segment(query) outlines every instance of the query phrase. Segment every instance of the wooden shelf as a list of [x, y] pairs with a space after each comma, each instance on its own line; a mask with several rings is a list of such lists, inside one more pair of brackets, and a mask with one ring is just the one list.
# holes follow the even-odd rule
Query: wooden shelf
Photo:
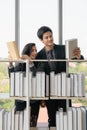
[[87, 100], [87, 96], [83, 97], [68, 97], [66, 96], [62, 97], [64, 96], [60, 97], [62, 96], [57, 97], [53, 96], [55, 97], [50, 97], [50, 99], [73, 99], [71, 100], [76, 99], [78, 99]]
[[[58, 96], [52, 96], [54, 97], [50, 97], [50, 99], [73, 99], [71, 100], [76, 99], [78, 99], [87, 100], [87, 96], [85, 97], [70, 97], [64, 96], [60, 97], [62, 96], [56, 97]], [[27, 98], [25, 97], [10, 97], [10, 99], [14, 99], [27, 101]], [[44, 98], [36, 97], [34, 98], [28, 98], [31, 100], [48, 100], [49, 98], [48, 97]], [[2, 99], [2, 98], [1, 97], [1, 99]]]
[[[30, 97], [32, 98], [29, 97], [30, 100], [48, 100], [48, 97], [32, 97], [34, 98]], [[27, 101], [27, 96], [25, 97], [21, 97], [17, 96], [19, 97], [15, 96], [17, 97], [13, 96], [15, 97], [11, 96], [8, 98], [21, 100]]]

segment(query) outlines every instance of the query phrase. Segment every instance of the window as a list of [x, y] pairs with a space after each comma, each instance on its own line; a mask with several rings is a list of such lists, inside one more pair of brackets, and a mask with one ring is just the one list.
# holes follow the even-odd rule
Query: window
[[[6, 58], [8, 56], [6, 44], [7, 41], [14, 40], [15, 38], [15, 29], [14, 31], [15, 27], [15, 7], [14, 9], [15, 5], [15, 0], [1, 0], [0, 3], [0, 57], [2, 57]], [[5, 53], [2, 53], [2, 49], [3, 51]]]
[[35, 42], [37, 46], [38, 50], [42, 48], [43, 44], [42, 45], [37, 37], [37, 32], [38, 28], [44, 25], [46, 25], [52, 28], [53, 32], [54, 32], [55, 42], [56, 44], [58, 40], [58, 13], [57, 15], [58, 9], [57, 4], [57, 0], [53, 1], [55, 0], [26, 0], [24, 1], [20, 1], [20, 19], [21, 23], [20, 27], [21, 29], [20, 33], [21, 33], [20, 37], [21, 49], [23, 49], [24, 45], [30, 42]]
[[[8, 56], [8, 51], [6, 46], [6, 42], [10, 41], [15, 40], [15, 0], [1, 0], [0, 3], [0, 58], [7, 58]], [[8, 98], [9, 96], [8, 91], [9, 93], [9, 86], [8, 71], [7, 64], [6, 62], [2, 63], [4, 62], [0, 62], [0, 98], [4, 97]], [[13, 100], [9, 101], [8, 99], [6, 100], [0, 100], [0, 108], [7, 108], [8, 110], [12, 108], [10, 107], [13, 106], [14, 102]]]
[[85, 58], [87, 58], [87, 12], [86, 14], [87, 10], [87, 6], [86, 8], [87, 2], [86, 0], [81, 1], [83, 0], [66, 0], [64, 1], [63, 2], [63, 42], [67, 39], [74, 38], [78, 38], [78, 42], [79, 46], [81, 49], [81, 51]]

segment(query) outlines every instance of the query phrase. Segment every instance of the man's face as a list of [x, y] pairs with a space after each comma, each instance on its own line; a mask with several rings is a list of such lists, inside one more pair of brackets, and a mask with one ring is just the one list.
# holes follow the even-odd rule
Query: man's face
[[43, 39], [41, 40], [44, 44], [46, 46], [52, 47], [53, 45], [53, 34], [49, 31], [43, 34]]

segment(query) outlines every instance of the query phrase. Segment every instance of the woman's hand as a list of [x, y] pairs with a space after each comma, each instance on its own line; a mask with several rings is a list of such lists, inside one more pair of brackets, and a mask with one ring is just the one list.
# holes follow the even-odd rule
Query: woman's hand
[[27, 60], [28, 59], [29, 60], [29, 64], [32, 64], [33, 62], [31, 58], [27, 55], [22, 55], [21, 58], [23, 60]]
[[11, 62], [12, 60], [12, 58], [9, 52], [8, 53], [8, 58], [10, 62], [9, 63], [9, 67], [13, 67], [13, 63]]

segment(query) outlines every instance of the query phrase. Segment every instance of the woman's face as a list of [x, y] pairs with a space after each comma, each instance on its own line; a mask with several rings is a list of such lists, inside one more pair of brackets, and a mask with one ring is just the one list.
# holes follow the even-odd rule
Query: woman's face
[[31, 59], [35, 59], [37, 54], [37, 50], [36, 46], [33, 46], [31, 52], [30, 57]]

